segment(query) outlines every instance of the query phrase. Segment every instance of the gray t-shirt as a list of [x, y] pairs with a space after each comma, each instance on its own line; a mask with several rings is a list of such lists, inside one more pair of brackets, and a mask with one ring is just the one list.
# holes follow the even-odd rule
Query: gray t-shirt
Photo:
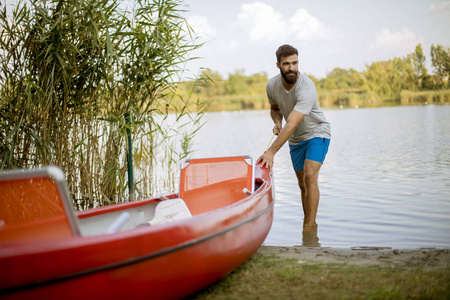
[[316, 137], [326, 138], [331, 139], [331, 127], [324, 114], [318, 104], [316, 87], [310, 78], [305, 75], [300, 73], [296, 83], [290, 90], [286, 90], [282, 83], [281, 74], [276, 75], [270, 79], [266, 86], [266, 90], [268, 98], [270, 104], [279, 106], [281, 113], [286, 121], [293, 108], [294, 110], [306, 115], [289, 139], [289, 145], [295, 145], [309, 139]]

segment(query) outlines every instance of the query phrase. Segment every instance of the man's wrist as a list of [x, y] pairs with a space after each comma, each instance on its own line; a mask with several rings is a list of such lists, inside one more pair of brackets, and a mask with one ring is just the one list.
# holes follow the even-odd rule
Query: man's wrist
[[276, 151], [273, 150], [271, 146], [266, 152], [267, 153], [273, 156], [275, 155]]

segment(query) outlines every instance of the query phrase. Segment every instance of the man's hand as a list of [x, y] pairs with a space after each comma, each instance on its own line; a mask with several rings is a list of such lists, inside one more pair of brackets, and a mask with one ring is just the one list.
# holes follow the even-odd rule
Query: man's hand
[[277, 135], [281, 132], [282, 128], [282, 125], [280, 124], [276, 124], [273, 129], [273, 132], [276, 136]]
[[275, 123], [275, 127], [273, 129], [274, 134], [278, 135], [276, 139], [266, 152], [258, 158], [257, 163], [262, 162], [262, 166], [266, 166], [272, 172], [274, 160], [275, 153], [280, 149], [289, 138], [300, 123], [303, 119], [305, 115], [295, 110], [293, 110], [290, 114], [286, 123], [284, 127], [282, 127], [281, 121], [279, 122], [274, 119]]
[[274, 155], [273, 153], [269, 151], [265, 151], [263, 155], [262, 155], [258, 158], [257, 163], [257, 165], [260, 161], [263, 167], [266, 166], [269, 170], [271, 173], [272, 171], [274, 159]]

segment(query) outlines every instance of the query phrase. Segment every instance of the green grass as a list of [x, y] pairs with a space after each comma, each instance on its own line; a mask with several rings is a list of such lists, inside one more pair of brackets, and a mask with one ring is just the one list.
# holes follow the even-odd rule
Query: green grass
[[419, 103], [424, 104], [424, 103], [433, 104], [433, 103], [437, 104], [450, 103], [450, 89], [443, 89], [441, 90], [419, 91], [402, 91], [400, 94], [401, 104], [415, 104]]
[[241, 266], [217, 283], [190, 297], [189, 299], [337, 299], [450, 299], [450, 269], [442, 269], [424, 270], [419, 268], [397, 269], [374, 267], [359, 267], [342, 264], [327, 264], [323, 263], [311, 264], [300, 264], [294, 259], [280, 258], [274, 255], [268, 256], [257, 253]]
[[226, 111], [249, 110], [254, 110], [269, 109], [270, 107], [265, 94], [258, 94], [256, 95], [237, 95], [219, 96], [211, 98], [207, 100], [208, 106], [208, 111]]

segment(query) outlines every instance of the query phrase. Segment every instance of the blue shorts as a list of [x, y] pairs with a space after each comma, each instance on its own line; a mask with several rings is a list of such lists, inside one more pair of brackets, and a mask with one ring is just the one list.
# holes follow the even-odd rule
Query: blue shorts
[[291, 158], [292, 162], [295, 172], [302, 170], [304, 167], [304, 163], [305, 159], [323, 163], [329, 147], [330, 139], [316, 137], [311, 139], [304, 141], [296, 145], [289, 145]]

